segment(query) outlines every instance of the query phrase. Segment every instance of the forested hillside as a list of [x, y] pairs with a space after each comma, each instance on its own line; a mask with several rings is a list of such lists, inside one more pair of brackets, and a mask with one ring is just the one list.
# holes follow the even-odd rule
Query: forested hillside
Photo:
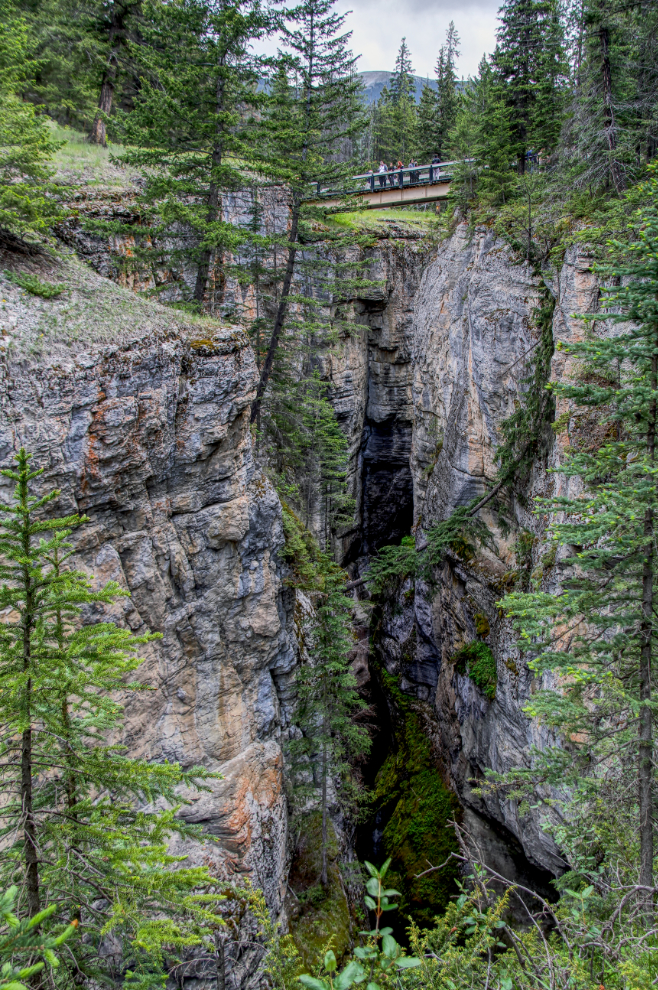
[[[657, 650], [658, 176], [658, 6], [654, 0], [505, 0], [495, 43], [472, 79], [460, 77], [460, 34], [452, 21], [436, 44], [436, 80], [417, 97], [412, 55], [403, 37], [389, 84], [368, 103], [345, 20], [330, 0], [304, 0], [295, 8], [248, 0], [0, 0], [0, 780], [0, 990], [78, 986], [349, 989], [646, 990], [658, 981], [654, 646]], [[429, 206], [370, 210], [354, 177], [428, 163], [450, 163], [445, 198]]]

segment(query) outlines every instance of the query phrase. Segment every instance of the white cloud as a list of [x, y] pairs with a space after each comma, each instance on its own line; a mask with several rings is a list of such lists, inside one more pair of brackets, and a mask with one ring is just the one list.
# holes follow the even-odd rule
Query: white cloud
[[[342, 13], [349, 12], [344, 29], [352, 32], [350, 46], [354, 54], [359, 56], [357, 67], [359, 71], [392, 70], [402, 37], [406, 37], [416, 75], [432, 77], [440, 46], [444, 41], [449, 22], [453, 20], [461, 40], [461, 54], [457, 66], [458, 76], [476, 75], [478, 64], [483, 54], [494, 50], [498, 8], [503, 0], [350, 0], [337, 0], [336, 9]], [[271, 55], [277, 52], [277, 38], [270, 38], [254, 46], [255, 50]]]
[[454, 21], [461, 40], [461, 55], [457, 67], [459, 75], [474, 75], [483, 53], [493, 51], [500, 0], [445, 0], [433, 3], [426, 0], [351, 0], [338, 0], [336, 7], [340, 12], [353, 11], [347, 16], [346, 26], [352, 33], [351, 46], [354, 53], [360, 55], [358, 65], [359, 71], [392, 70], [402, 36], [406, 37], [416, 76], [433, 75], [434, 66], [450, 20]]

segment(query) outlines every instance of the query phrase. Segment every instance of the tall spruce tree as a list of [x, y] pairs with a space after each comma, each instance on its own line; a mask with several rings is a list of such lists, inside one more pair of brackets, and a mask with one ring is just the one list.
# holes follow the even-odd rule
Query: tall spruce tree
[[414, 151], [416, 140], [416, 122], [415, 85], [410, 53], [404, 37], [396, 58], [395, 68], [388, 87], [384, 87], [376, 108], [374, 132], [374, 148], [376, 156], [387, 161], [401, 159], [405, 164]]
[[491, 59], [499, 85], [499, 98], [509, 112], [497, 123], [506, 127], [505, 141], [510, 159], [515, 160], [518, 173], [524, 174], [528, 151], [550, 153], [556, 146], [562, 123], [563, 103], [567, 69], [564, 51], [563, 30], [556, 0], [506, 0], [499, 13], [501, 24], [497, 34], [497, 47]]
[[[211, 266], [215, 264], [214, 301], [221, 309], [226, 278], [225, 267], [247, 234], [225, 214], [223, 198], [229, 193], [249, 185], [250, 144], [246, 139], [259, 100], [256, 90], [260, 71], [250, 51], [250, 43], [271, 28], [272, 20], [256, 0], [241, 0], [237, 4], [226, 0], [179, 0], [170, 4], [151, 0], [143, 6], [142, 41], [132, 49], [143, 76], [138, 102], [125, 120], [125, 139], [134, 147], [123, 156], [127, 163], [144, 168], [145, 186], [142, 200], [151, 207], [158, 231], [171, 239], [178, 231], [181, 236], [171, 255], [183, 267], [192, 262], [196, 268], [191, 301], [199, 309], [205, 304]], [[194, 243], [185, 243], [191, 231]]]
[[336, 803], [341, 811], [354, 814], [357, 803], [353, 765], [355, 760], [369, 752], [370, 742], [367, 730], [354, 719], [366, 705], [358, 696], [356, 680], [350, 666], [349, 656], [353, 643], [350, 618], [352, 602], [343, 592], [344, 574], [326, 557], [321, 557], [319, 571], [322, 590], [315, 593], [315, 613], [309, 629], [309, 662], [300, 668], [296, 678], [297, 698], [296, 721], [304, 735], [289, 745], [290, 767], [295, 786], [293, 793], [304, 810], [310, 797], [319, 800], [321, 816], [321, 882], [325, 889], [328, 885], [329, 815], [331, 803]]
[[[360, 82], [355, 72], [355, 58], [348, 49], [349, 34], [342, 33], [345, 17], [333, 11], [333, 0], [305, 0], [289, 14], [294, 27], [284, 29], [284, 48], [277, 66], [270, 96], [257, 137], [260, 171], [276, 183], [284, 185], [288, 193], [290, 218], [283, 246], [285, 259], [270, 336], [251, 413], [251, 422], [258, 420], [264, 395], [273, 372], [282, 334], [291, 314], [291, 302], [314, 311], [315, 330], [337, 328], [340, 320], [318, 318], [318, 303], [327, 304], [327, 292], [338, 301], [341, 297], [341, 282], [349, 281], [354, 266], [337, 264], [326, 256], [328, 245], [337, 240], [336, 232], [324, 235], [321, 225], [327, 212], [317, 197], [317, 190], [323, 186], [341, 189], [354, 175], [354, 162], [342, 160], [338, 152], [343, 141], [357, 134], [364, 121]], [[301, 295], [295, 296], [295, 281], [305, 283]]]
[[30, 251], [30, 243], [42, 239], [57, 212], [57, 191], [53, 181], [52, 157], [58, 146], [52, 139], [45, 120], [36, 113], [34, 106], [21, 98], [21, 93], [34, 77], [39, 67], [29, 23], [13, 0], [0, 0], [0, 241], [11, 250]]
[[[52, 518], [47, 511], [60, 492], [33, 495], [34, 480], [43, 472], [30, 470], [29, 457], [23, 449], [17, 456], [17, 469], [1, 472], [16, 485], [12, 500], [0, 505], [0, 605], [8, 616], [0, 629], [0, 769], [4, 798], [0, 816], [0, 834], [3, 844], [0, 878], [5, 885], [16, 883], [22, 891], [18, 913], [32, 919], [55, 906], [55, 918], [74, 920], [83, 937], [70, 944], [66, 963], [74, 979], [108, 977], [117, 964], [158, 980], [164, 947], [197, 943], [203, 931], [204, 909], [195, 907], [194, 892], [198, 885], [212, 883], [205, 869], [177, 869], [178, 860], [167, 853], [168, 836], [186, 829], [175, 821], [176, 787], [209, 776], [201, 767], [185, 772], [177, 765], [132, 759], [111, 738], [121, 730], [122, 712], [116, 693], [134, 688], [127, 676], [141, 664], [135, 653], [156, 636], [136, 636], [112, 623], [92, 621], [93, 610], [127, 595], [113, 582], [94, 592], [86, 575], [70, 568], [70, 530], [84, 521], [78, 516]], [[103, 937], [112, 929], [123, 941], [121, 962], [102, 952]], [[171, 810], [157, 811], [143, 807], [164, 798]]]
[[627, 767], [634, 767], [635, 793], [626, 798], [636, 810], [639, 869], [634, 881], [642, 885], [650, 914], [653, 901], [655, 750], [654, 736], [653, 661], [658, 642], [655, 605], [657, 588], [656, 545], [658, 502], [656, 452], [658, 396], [658, 180], [655, 173], [642, 188], [645, 205], [636, 213], [631, 244], [614, 243], [616, 258], [600, 275], [622, 287], [605, 290], [601, 312], [588, 316], [586, 338], [564, 347], [581, 365], [574, 380], [553, 386], [558, 396], [574, 404], [561, 421], [574, 433], [561, 474], [582, 479], [582, 493], [538, 500], [537, 512], [549, 513], [551, 535], [560, 554], [561, 587], [557, 594], [535, 589], [528, 593], [510, 593], [501, 604], [521, 634], [521, 645], [535, 657], [529, 664], [536, 674], [552, 673], [552, 684], [535, 694], [526, 710], [559, 733], [563, 745], [536, 755], [535, 766], [523, 776], [580, 788], [583, 801], [593, 798], [609, 774], [624, 782]]

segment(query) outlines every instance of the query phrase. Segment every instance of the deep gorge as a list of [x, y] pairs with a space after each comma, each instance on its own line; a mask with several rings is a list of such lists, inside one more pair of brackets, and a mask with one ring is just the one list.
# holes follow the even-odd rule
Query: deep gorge
[[[285, 919], [298, 913], [287, 880], [293, 850], [284, 789], [283, 745], [294, 722], [294, 672], [304, 643], [298, 632], [309, 602], [287, 585], [281, 507], [275, 491], [255, 462], [248, 422], [256, 366], [244, 335], [228, 327], [202, 339], [185, 319], [82, 267], [73, 255], [65, 263], [72, 288], [65, 300], [37, 301], [4, 281], [6, 335], [2, 425], [5, 460], [18, 443], [26, 443], [45, 470], [44, 483], [61, 488], [60, 505], [86, 511], [91, 521], [78, 535], [77, 560], [101, 581], [112, 577], [133, 596], [119, 617], [133, 628], [161, 630], [164, 639], [151, 645], [142, 673], [157, 689], [128, 699], [125, 743], [131, 752], [204, 765], [225, 775], [180, 809], [186, 820], [201, 825], [214, 844], [186, 844], [192, 863], [208, 859], [227, 877], [250, 876], [264, 891], [271, 911]], [[490, 233], [462, 226], [439, 245], [395, 226], [371, 251], [373, 275], [382, 285], [352, 302], [357, 332], [320, 357], [319, 365], [350, 447], [348, 482], [356, 503], [355, 522], [336, 535], [335, 554], [353, 580], [362, 576], [377, 549], [428, 528], [480, 492], [494, 475], [498, 425], [518, 401], [524, 356], [537, 337], [533, 314], [539, 295], [538, 278]], [[534, 687], [511, 630], [495, 609], [502, 581], [515, 566], [513, 544], [521, 528], [534, 534], [533, 567], [542, 566], [542, 528], [521, 501], [509, 501], [506, 530], [488, 513], [498, 550], [482, 550], [474, 561], [448, 560], [432, 582], [406, 582], [369, 617], [359, 612], [355, 666], [362, 689], [374, 706], [378, 722], [371, 761], [364, 769], [365, 781], [381, 789], [373, 814], [352, 840], [360, 856], [383, 857], [387, 833], [408, 907], [426, 921], [449, 897], [455, 873], [438, 876], [415, 890], [413, 878], [427, 860], [452, 849], [451, 831], [436, 826], [456, 813], [495, 868], [543, 891], [566, 864], [532, 810], [522, 816], [514, 802], [474, 794], [471, 779], [524, 762], [531, 747], [548, 739], [520, 710]], [[553, 330], [556, 341], [579, 331], [569, 315], [586, 306], [595, 287], [587, 257], [573, 251], [553, 286], [556, 302]], [[496, 698], [491, 701], [453, 661], [459, 646], [485, 640], [497, 662]], [[558, 440], [528, 481], [527, 496], [547, 491], [546, 466], [560, 461]], [[95, 236], [96, 267], [110, 271], [110, 241]], [[564, 373], [564, 357], [555, 354], [553, 376]], [[91, 295], [97, 300], [95, 322], [88, 317]]]

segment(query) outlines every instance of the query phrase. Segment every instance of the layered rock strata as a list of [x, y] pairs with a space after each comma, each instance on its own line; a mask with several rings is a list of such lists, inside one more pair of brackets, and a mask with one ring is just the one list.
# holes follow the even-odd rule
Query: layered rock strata
[[[291, 632], [293, 601], [283, 586], [281, 508], [274, 490], [253, 465], [248, 415], [257, 377], [253, 355], [242, 332], [210, 323], [184, 324], [161, 307], [143, 302], [70, 261], [47, 275], [67, 287], [59, 300], [41, 301], [2, 280], [2, 356], [0, 360], [0, 466], [10, 467], [13, 453], [23, 444], [44, 471], [39, 484], [61, 492], [52, 510], [58, 514], [85, 513], [90, 520], [75, 533], [76, 563], [100, 584], [113, 579], [131, 593], [109, 613], [135, 632], [159, 631], [163, 638], [148, 645], [136, 676], [153, 689], [127, 696], [124, 743], [132, 755], [204, 766], [223, 775], [205, 791], [188, 793], [180, 815], [202, 826], [210, 841], [184, 847], [193, 862], [211, 860], [227, 876], [248, 874], [264, 891], [273, 913], [279, 913], [285, 892], [288, 857], [281, 732], [288, 719], [289, 684], [297, 649]], [[104, 306], [114, 313], [114, 334], [105, 334], [102, 316]]]

